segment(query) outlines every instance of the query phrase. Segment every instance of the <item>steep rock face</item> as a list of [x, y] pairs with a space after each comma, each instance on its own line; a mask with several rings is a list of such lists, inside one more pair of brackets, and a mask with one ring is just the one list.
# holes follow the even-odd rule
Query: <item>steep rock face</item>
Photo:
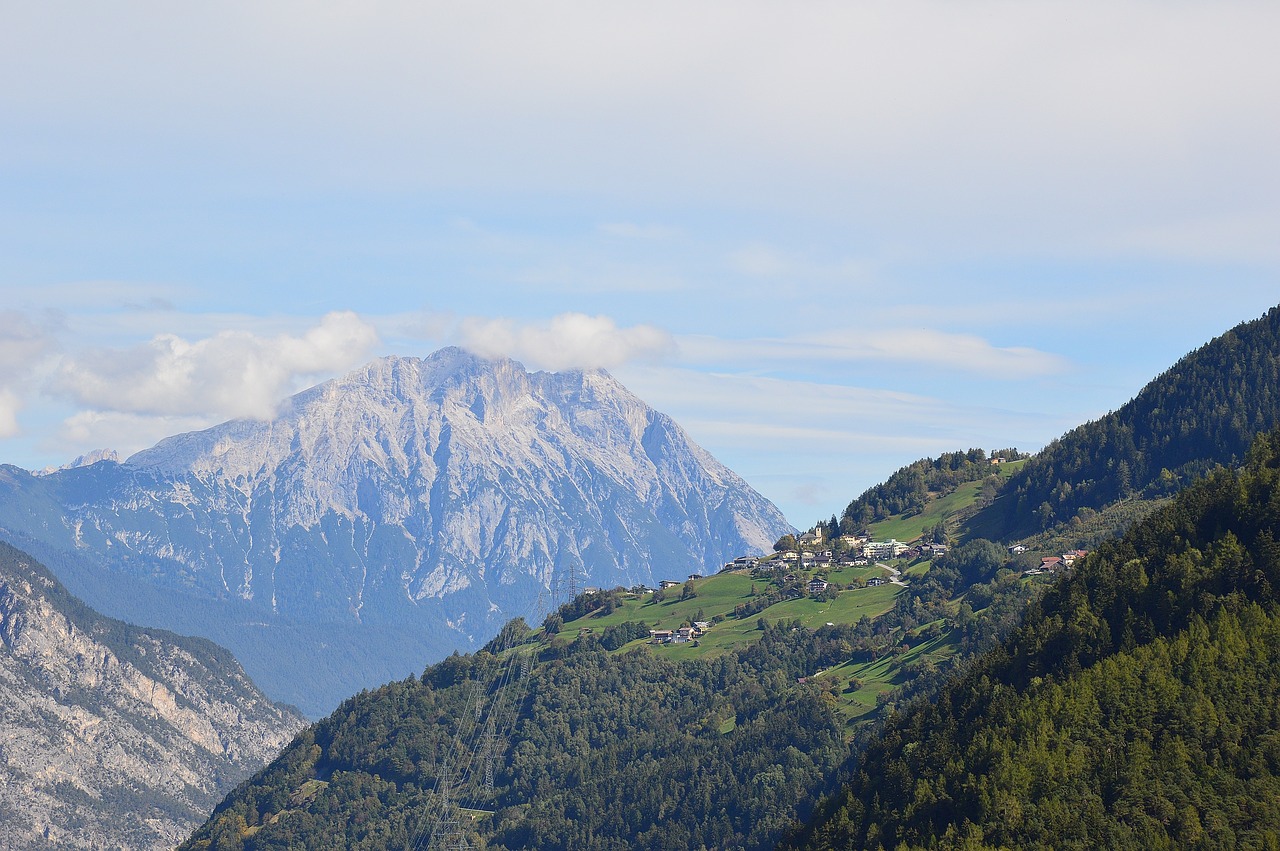
[[[155, 486], [128, 489], [83, 515], [139, 553], [181, 561], [196, 574], [218, 528], [197, 521], [198, 511], [225, 525], [234, 542], [221, 559], [219, 580], [225, 590], [281, 608], [298, 589], [281, 581], [275, 568], [289, 561], [286, 549], [316, 535], [344, 551], [333, 559], [339, 596], [322, 587], [326, 604], [357, 619], [365, 616], [365, 596], [372, 580], [386, 582], [415, 602], [479, 585], [503, 609], [529, 602], [501, 589], [532, 578], [545, 585], [571, 564], [584, 582], [649, 582], [655, 569], [716, 568], [727, 556], [766, 549], [787, 526], [779, 512], [685, 435], [673, 421], [649, 408], [603, 372], [529, 373], [512, 360], [486, 361], [450, 348], [426, 360], [387, 358], [295, 397], [275, 421], [232, 423], [203, 432], [171, 438], [130, 458], [126, 466], [155, 475]], [[409, 564], [376, 558], [368, 546], [382, 533], [390, 550], [414, 556]], [[141, 508], [160, 524], [111, 522]], [[312, 595], [324, 578], [312, 574], [301, 586]]]
[[[445, 349], [426, 359], [386, 358], [291, 398], [272, 421], [235, 421], [201, 432], [175, 436], [126, 460], [57, 472], [21, 488], [63, 508], [56, 523], [0, 516], [4, 527], [73, 555], [108, 553], [109, 568], [170, 591], [234, 603], [248, 621], [379, 627], [432, 635], [445, 649], [474, 647], [509, 617], [530, 614], [548, 589], [625, 585], [713, 570], [734, 556], [764, 550], [790, 528], [776, 508], [689, 439], [672, 419], [651, 409], [604, 372], [528, 373], [514, 360], [485, 360], [458, 349]], [[240, 656], [255, 677], [271, 690], [275, 679], [250, 653]], [[329, 703], [376, 680], [355, 677], [334, 688]], [[276, 694], [315, 712], [329, 708], [291, 691]], [[203, 631], [241, 653], [238, 635]], [[402, 676], [430, 660], [418, 656], [413, 665], [379, 673]]]
[[227, 652], [204, 641], [135, 627], [100, 616], [69, 595], [42, 566], [13, 548], [0, 544], [0, 741], [0, 820], [5, 848], [161, 849], [173, 847], [226, 791], [271, 759], [304, 724], [300, 714], [270, 702], [253, 684]]

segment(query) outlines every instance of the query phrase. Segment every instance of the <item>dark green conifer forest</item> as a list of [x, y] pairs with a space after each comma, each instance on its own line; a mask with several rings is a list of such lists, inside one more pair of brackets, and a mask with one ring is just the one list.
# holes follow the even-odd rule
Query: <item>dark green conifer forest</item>
[[989, 456], [981, 449], [971, 449], [966, 452], [944, 453], [936, 458], [920, 459], [898, 470], [882, 483], [871, 487], [848, 505], [839, 518], [819, 525], [828, 538], [862, 531], [870, 524], [898, 514], [911, 514], [922, 510], [932, 495], [953, 490], [959, 485], [989, 477], [992, 471], [990, 459], [1016, 460], [1025, 457], [1015, 449], [996, 450]]
[[[504, 688], [521, 700], [519, 716], [504, 746], [493, 793], [483, 790], [479, 770], [455, 794], [465, 807], [479, 811], [471, 833], [472, 847], [570, 849], [765, 848], [795, 822], [797, 802], [808, 800], [835, 775], [848, 753], [844, 726], [833, 713], [832, 683], [796, 681], [848, 658], [853, 637], [851, 626], [812, 631], [768, 623], [759, 642], [741, 651], [704, 661], [671, 662], [642, 649], [611, 656], [593, 640], [572, 644], [550, 653]], [[485, 652], [452, 657], [416, 677], [356, 696], [296, 740], [268, 770], [229, 797], [184, 849], [385, 849], [424, 847], [438, 811], [437, 783], [443, 759], [458, 759], [455, 732], [473, 727], [477, 683], [488, 706], [508, 668], [498, 656]]]

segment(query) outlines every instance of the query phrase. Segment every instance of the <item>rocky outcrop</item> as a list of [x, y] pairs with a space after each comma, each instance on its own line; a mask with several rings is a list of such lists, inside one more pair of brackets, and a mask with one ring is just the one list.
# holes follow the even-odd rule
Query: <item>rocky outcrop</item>
[[228, 790], [269, 761], [305, 723], [297, 712], [274, 704], [255, 687], [228, 652], [205, 641], [137, 627], [103, 617], [70, 596], [44, 568], [22, 552], [0, 544], [0, 846], [9, 849], [161, 849], [175, 846]]

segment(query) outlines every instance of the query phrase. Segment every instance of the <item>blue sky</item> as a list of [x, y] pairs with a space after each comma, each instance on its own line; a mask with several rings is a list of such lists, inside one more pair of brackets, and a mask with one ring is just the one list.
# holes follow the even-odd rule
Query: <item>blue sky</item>
[[564, 2], [536, 3], [3, 3], [0, 67], [0, 461], [37, 469], [103, 446], [131, 453], [164, 436], [238, 416], [267, 416], [280, 397], [382, 354], [424, 355], [447, 343], [512, 355], [533, 368], [606, 367], [806, 527], [914, 458], [969, 446], [1037, 448], [1072, 426], [1116, 407], [1187, 351], [1280, 302], [1280, 113], [1275, 106], [1280, 6], [1245, 2]]

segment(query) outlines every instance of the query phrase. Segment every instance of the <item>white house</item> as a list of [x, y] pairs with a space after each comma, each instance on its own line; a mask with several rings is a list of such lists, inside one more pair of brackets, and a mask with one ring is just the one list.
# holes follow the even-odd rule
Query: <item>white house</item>
[[868, 542], [864, 548], [864, 553], [871, 558], [896, 558], [907, 550], [908, 546], [894, 539], [881, 542]]

